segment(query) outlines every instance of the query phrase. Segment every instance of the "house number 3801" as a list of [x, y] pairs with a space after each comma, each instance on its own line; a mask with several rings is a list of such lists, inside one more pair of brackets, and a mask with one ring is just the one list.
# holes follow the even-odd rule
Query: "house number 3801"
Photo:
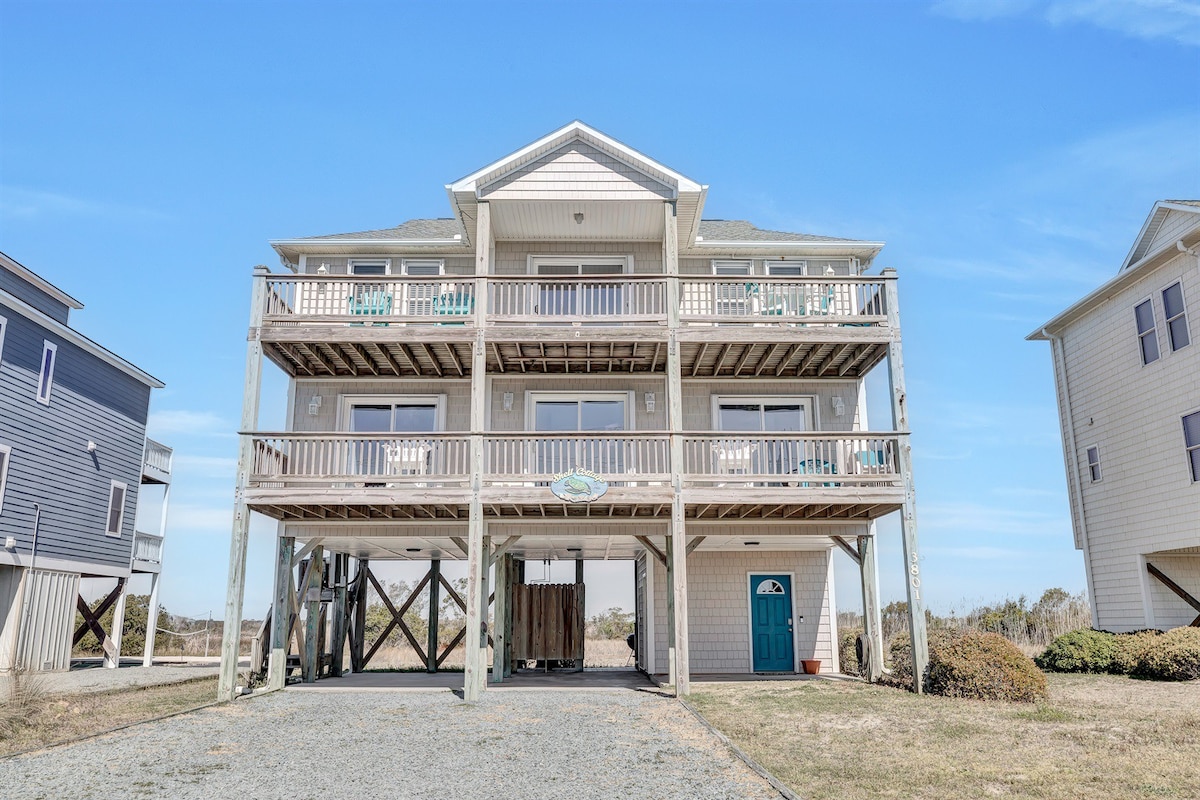
[[921, 584], [919, 562], [917, 553], [913, 552], [910, 556], [909, 575], [910, 573], [910, 585], [913, 591], [914, 599], [920, 600], [920, 588]]

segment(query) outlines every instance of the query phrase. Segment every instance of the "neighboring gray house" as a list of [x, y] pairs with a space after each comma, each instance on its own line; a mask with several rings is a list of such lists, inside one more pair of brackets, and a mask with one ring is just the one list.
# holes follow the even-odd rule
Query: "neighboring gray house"
[[[83, 305], [8, 256], [0, 252], [0, 669], [64, 669], [69, 666], [71, 647], [89, 625], [74, 631], [81, 579], [116, 579], [116, 587], [105, 602], [117, 605], [113, 636], [101, 636], [113, 667], [119, 650], [120, 621], [130, 576], [136, 572], [152, 573], [152, 602], [156, 604], [166, 503], [157, 533], [142, 533], [135, 526], [139, 487], [145, 483], [170, 484], [171, 450], [147, 439], [145, 430], [151, 391], [163, 383], [70, 328], [67, 315]], [[153, 651], [153, 633], [147, 636], [147, 655]]]
[[1156, 203], [1117, 275], [1027, 337], [1051, 343], [1075, 544], [1083, 552], [1094, 627], [1120, 632], [1200, 624], [1200, 345], [1200, 265], [1200, 201], [1165, 200]]
[[[264, 628], [252, 662], [281, 687], [293, 653], [307, 680], [340, 674], [347, 640], [352, 672], [361, 671], [376, 650], [364, 637], [365, 600], [375, 561], [429, 562], [430, 607], [436, 609], [442, 560], [467, 561], [466, 628], [451, 642], [417, 642], [397, 612], [396, 622], [431, 670], [465, 636], [464, 691], [469, 700], [529, 662], [581, 662], [584, 561], [630, 561], [637, 619], [637, 665], [686, 693], [690, 674], [839, 672], [832, 560], [838, 548], [860, 563], [874, 678], [881, 669], [874, 519], [901, 512], [905, 557], [920, 676], [925, 644], [895, 272], [870, 273], [882, 243], [761, 229], [745, 221], [702, 220], [708, 187], [577, 121], [445, 187], [452, 218], [411, 220], [391, 229], [274, 241], [283, 271], [256, 270], [220, 695], [234, 694], [249, 512], [278, 519], [278, 560], [269, 649]], [[267, 358], [290, 379], [284, 431], [258, 430], [259, 380]], [[866, 421], [865, 375], [887, 361], [894, 419]], [[575, 560], [577, 580], [561, 589], [527, 581], [525, 562]]]

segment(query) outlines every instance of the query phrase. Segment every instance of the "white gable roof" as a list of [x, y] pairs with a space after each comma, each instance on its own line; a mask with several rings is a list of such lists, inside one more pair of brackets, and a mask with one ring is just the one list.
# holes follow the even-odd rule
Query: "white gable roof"
[[694, 181], [587, 125], [577, 120], [505, 157], [450, 184], [448, 188], [454, 194], [469, 192], [478, 193], [482, 187], [527, 164], [576, 141], [583, 142], [613, 157], [663, 184], [672, 187], [677, 192], [699, 193], [704, 187]]
[[[1149, 253], [1161, 246], [1161, 239], [1170, 237], [1175, 231], [1176, 226], [1168, 224], [1169, 219], [1180, 216], [1200, 215], [1200, 201], [1192, 200], [1163, 200], [1157, 202], [1142, 228], [1133, 246], [1122, 264], [1120, 271], [1124, 271], [1140, 261]], [[1178, 220], [1185, 228], [1195, 223], [1186, 220]]]
[[[684, 246], [694, 240], [703, 208], [707, 187], [581, 122], [576, 120], [503, 158], [445, 186], [455, 215], [461, 222], [468, 242], [474, 243], [478, 202], [486, 199], [487, 189], [501, 184], [511, 176], [538, 169], [537, 161], [554, 161], [555, 155], [569, 151], [573, 145], [582, 145], [579, 150], [599, 153], [613, 160], [626, 180], [635, 175], [644, 176], [645, 181], [633, 180], [630, 185], [640, 183], [647, 196], [676, 201], [679, 245]], [[565, 190], [562, 196], [570, 194], [570, 190]]]

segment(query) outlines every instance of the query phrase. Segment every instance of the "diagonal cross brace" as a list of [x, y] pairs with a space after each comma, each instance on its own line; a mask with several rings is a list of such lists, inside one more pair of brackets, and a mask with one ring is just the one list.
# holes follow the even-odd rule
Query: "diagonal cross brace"
[[126, 579], [119, 578], [116, 587], [105, 598], [93, 612], [83, 600], [81, 596], [77, 596], [77, 609], [83, 618], [83, 622], [75, 632], [73, 637], [72, 646], [77, 645], [90, 629], [94, 634], [102, 647], [108, 638], [99, 621], [102, 616], [116, 601], [122, 592]]
[[[1200, 601], [1186, 591], [1160, 570], [1152, 564], [1147, 561], [1146, 565], [1148, 573], [1160, 581], [1165, 586], [1174, 593], [1195, 610], [1200, 612]], [[1198, 617], [1190, 623], [1190, 627], [1200, 627], [1200, 616], [1196, 616]]]

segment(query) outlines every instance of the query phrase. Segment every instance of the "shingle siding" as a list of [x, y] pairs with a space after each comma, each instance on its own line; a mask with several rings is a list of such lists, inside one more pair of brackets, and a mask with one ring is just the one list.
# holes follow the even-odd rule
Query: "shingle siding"
[[[1141, 566], [1137, 555], [1200, 545], [1200, 484], [1192, 482], [1185, 452], [1181, 418], [1200, 407], [1200, 344], [1200, 281], [1195, 258], [1181, 254], [1117, 293], [1064, 330], [1063, 343], [1077, 448], [1070, 467], [1079, 474], [1090, 556], [1094, 599], [1099, 627], [1119, 631], [1146, 627]], [[1192, 344], [1177, 351], [1170, 351], [1162, 305], [1161, 290], [1177, 281], [1182, 281]], [[1154, 305], [1161, 357], [1147, 366], [1142, 365], [1133, 308], [1148, 297]], [[1091, 482], [1086, 452], [1091, 445], [1100, 448], [1102, 481]], [[1189, 588], [1200, 595], [1199, 580]]]
[[[836, 622], [832, 618], [832, 584], [828, 581], [830, 551], [790, 551], [744, 553], [695, 551], [688, 559], [689, 654], [692, 673], [752, 673], [750, 642], [749, 592], [748, 575], [752, 573], [792, 573], [795, 613], [805, 618], [803, 622], [796, 621], [796, 659], [820, 659], [823, 671], [838, 671], [834, 650]], [[668, 641], [666, 595], [668, 586], [664, 567], [655, 560], [653, 564], [655, 664], [658, 673], [666, 670]], [[753, 535], [751, 526], [728, 526], [739, 534]], [[711, 534], [714, 529], [706, 525], [702, 533]]]

